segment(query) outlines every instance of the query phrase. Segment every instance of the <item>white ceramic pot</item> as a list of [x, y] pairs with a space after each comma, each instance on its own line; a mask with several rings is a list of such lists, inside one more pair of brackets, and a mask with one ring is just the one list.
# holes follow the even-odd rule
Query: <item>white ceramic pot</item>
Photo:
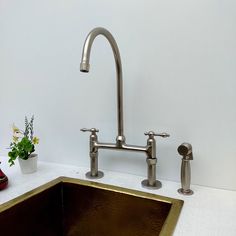
[[37, 166], [38, 154], [32, 153], [27, 160], [22, 160], [24, 159], [18, 158], [18, 159], [22, 173], [25, 174], [27, 174], [32, 173], [37, 171]]

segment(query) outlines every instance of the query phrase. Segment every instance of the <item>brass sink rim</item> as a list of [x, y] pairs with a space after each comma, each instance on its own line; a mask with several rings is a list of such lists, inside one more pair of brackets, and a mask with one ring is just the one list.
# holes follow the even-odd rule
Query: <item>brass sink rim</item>
[[0, 205], [0, 213], [14, 206], [19, 203], [28, 199], [35, 195], [56, 185], [60, 183], [68, 183], [77, 184], [81, 185], [109, 191], [116, 192], [137, 197], [152, 200], [171, 204], [171, 207], [167, 217], [162, 227], [160, 234], [161, 236], [172, 235], [176, 226], [178, 219], [179, 218], [184, 201], [179, 199], [176, 199], [155, 194], [126, 188], [92, 181], [78, 179], [64, 176], [61, 176], [57, 178], [39, 186], [34, 189], [27, 192], [19, 196]]

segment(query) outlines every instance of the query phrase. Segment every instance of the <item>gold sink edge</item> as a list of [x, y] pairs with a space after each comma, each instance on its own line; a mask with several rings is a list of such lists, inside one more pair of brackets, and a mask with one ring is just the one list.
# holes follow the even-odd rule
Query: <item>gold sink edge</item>
[[62, 182], [67, 183], [73, 183], [82, 185], [87, 186], [92, 186], [92, 187], [111, 191], [143, 198], [153, 200], [159, 201], [171, 204], [171, 208], [166, 220], [159, 235], [161, 236], [172, 235], [173, 233], [179, 217], [184, 201], [179, 199], [175, 199], [150, 193], [125, 188], [106, 184], [73, 178], [61, 176], [40, 186], [17, 197], [7, 202], [0, 205], [0, 213], [5, 210], [10, 208], [19, 203], [26, 200], [31, 197], [57, 184]]

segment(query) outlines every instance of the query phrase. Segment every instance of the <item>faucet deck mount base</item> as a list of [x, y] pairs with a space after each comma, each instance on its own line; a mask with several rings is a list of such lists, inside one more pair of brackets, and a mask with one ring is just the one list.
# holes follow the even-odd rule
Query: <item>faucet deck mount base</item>
[[194, 193], [191, 189], [185, 190], [183, 188], [179, 188], [181, 189], [178, 189], [178, 193], [185, 195], [192, 195]]
[[153, 185], [150, 185], [148, 181], [148, 179], [146, 179], [141, 182], [141, 183], [144, 188], [151, 189], [159, 189], [163, 186], [162, 185], [160, 181], [156, 180]]
[[104, 175], [105, 174], [101, 171], [98, 171], [97, 175], [93, 176], [91, 171], [90, 171], [86, 173], [86, 178], [91, 179], [99, 179], [103, 177]]

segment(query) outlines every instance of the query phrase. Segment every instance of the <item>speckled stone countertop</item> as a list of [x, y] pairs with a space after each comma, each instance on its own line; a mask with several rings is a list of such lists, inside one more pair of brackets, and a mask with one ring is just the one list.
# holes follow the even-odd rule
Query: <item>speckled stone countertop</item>
[[[230, 191], [194, 185], [190, 186], [194, 191], [194, 195], [190, 196], [183, 196], [177, 193], [177, 189], [180, 187], [180, 183], [169, 181], [161, 180], [163, 187], [158, 190], [148, 190], [142, 187], [140, 183], [145, 177], [117, 172], [107, 171], [104, 170], [105, 177], [94, 181], [118, 186], [142, 191], [184, 200], [184, 205], [173, 236], [236, 236], [236, 225], [235, 221], [236, 217], [236, 191]], [[0, 191], [0, 204], [1, 204], [14, 198], [43, 184], [60, 176], [64, 176], [82, 179], [86, 179], [85, 174], [88, 169], [83, 167], [64, 165], [46, 162], [38, 162], [38, 171], [34, 173], [25, 175], [21, 174], [18, 164], [13, 167], [9, 168], [6, 163], [1, 163], [1, 167], [9, 179], [9, 185], [7, 189]]]

